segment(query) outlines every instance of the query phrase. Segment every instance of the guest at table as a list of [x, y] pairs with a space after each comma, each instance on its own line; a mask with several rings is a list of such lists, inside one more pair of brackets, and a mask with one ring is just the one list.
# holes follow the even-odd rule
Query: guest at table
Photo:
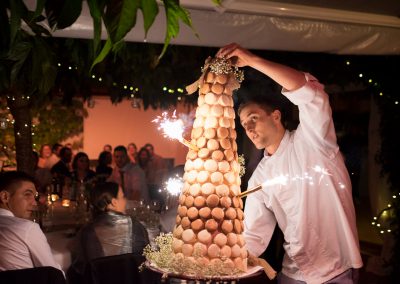
[[60, 151], [60, 161], [55, 164], [51, 169], [51, 173], [57, 178], [63, 179], [66, 177], [71, 177], [70, 166], [70, 165], [72, 158], [72, 151], [71, 149], [67, 147], [63, 147]]
[[33, 151], [32, 154], [33, 154], [34, 164], [34, 170], [35, 184], [38, 192], [42, 193], [46, 193], [46, 188], [51, 185], [52, 181], [52, 175], [49, 168], [42, 168], [38, 167], [38, 164], [39, 156], [37, 152]]
[[135, 143], [129, 143], [127, 147], [127, 150], [129, 158], [132, 163], [137, 163], [137, 147]]
[[145, 174], [141, 168], [137, 165], [130, 162], [128, 157], [126, 148], [123, 146], [117, 146], [114, 150], [114, 158], [116, 165], [109, 179], [111, 181], [118, 183], [123, 189], [124, 193], [128, 200], [137, 200], [135, 201], [143, 200], [148, 203], [149, 199], [149, 194], [146, 182]]
[[61, 270], [59, 265], [55, 262], [49, 245], [46, 238], [38, 224], [29, 220], [34, 209], [37, 204], [35, 198], [37, 194], [33, 178], [25, 173], [16, 171], [0, 173], [0, 271], [31, 268], [43, 266], [51, 266]]
[[43, 168], [50, 169], [60, 160], [53, 152], [52, 149], [49, 144], [44, 144], [40, 149], [40, 155], [39, 160], [37, 164], [39, 168]]
[[112, 146], [109, 144], [105, 144], [103, 147], [103, 151], [106, 151], [111, 153], [112, 151]]
[[146, 177], [146, 183], [149, 184], [150, 172], [151, 171], [150, 164], [150, 158], [151, 160], [150, 152], [144, 147], [142, 147], [137, 154], [137, 163], [144, 172]]
[[89, 158], [87, 154], [83, 152], [78, 152], [75, 156], [73, 160], [72, 165], [73, 170], [71, 174], [71, 191], [69, 195], [71, 199], [76, 199], [80, 194], [84, 194], [90, 190], [97, 174], [89, 168]]
[[70, 165], [72, 158], [72, 150], [67, 147], [63, 147], [60, 151], [60, 161], [55, 164], [51, 169], [51, 171], [53, 178], [52, 184], [55, 191], [53, 192], [58, 194], [60, 198], [65, 197], [70, 194], [68, 192], [63, 192], [64, 188], [69, 186], [71, 183], [71, 177]]
[[63, 145], [59, 143], [54, 143], [56, 144], [53, 144], [52, 148], [52, 152], [58, 159], [59, 161], [60, 157], [60, 152], [63, 147]]
[[148, 152], [150, 154], [150, 158], [147, 164], [146, 176], [149, 189], [150, 195], [153, 200], [155, 199], [159, 201], [159, 202], [163, 202], [163, 196], [159, 194], [159, 189], [161, 188], [165, 178], [168, 170], [167, 165], [164, 159], [159, 155], [155, 153], [153, 144], [147, 143], [144, 147]]
[[148, 235], [146, 229], [136, 220], [125, 214], [126, 206], [127, 202], [121, 187], [117, 184], [112, 182], [103, 182], [97, 184], [91, 193], [91, 202], [94, 218], [92, 222], [84, 227], [78, 235], [77, 239], [79, 243], [77, 246], [78, 254], [74, 260], [67, 274], [71, 279], [83, 274], [87, 263], [91, 260], [102, 257], [131, 253], [142, 255], [144, 247], [149, 243]]
[[163, 157], [155, 153], [154, 147], [152, 144], [148, 143], [143, 147], [147, 149], [150, 155], [150, 159], [148, 167], [151, 169], [149, 179], [149, 183], [155, 186], [155, 187], [159, 187], [162, 183], [167, 173], [168, 169], [167, 165]]
[[93, 179], [96, 175], [94, 171], [90, 169], [89, 164], [89, 158], [87, 154], [83, 152], [80, 152], [76, 154], [72, 163], [72, 179], [78, 182], [85, 183], [86, 183]]
[[97, 180], [100, 181], [106, 181], [110, 176], [113, 170], [111, 166], [112, 162], [112, 156], [111, 152], [106, 151], [102, 151], [99, 156], [98, 159], [98, 164], [96, 168], [96, 172]]

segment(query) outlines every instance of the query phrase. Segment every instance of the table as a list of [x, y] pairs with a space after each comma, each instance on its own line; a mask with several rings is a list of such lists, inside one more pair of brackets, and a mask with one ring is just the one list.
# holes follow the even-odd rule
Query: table
[[42, 221], [43, 228], [55, 260], [61, 267], [64, 272], [66, 272], [70, 266], [72, 261], [71, 253], [77, 224], [76, 212], [76, 207], [75, 203], [71, 202], [71, 206], [67, 207], [62, 206], [61, 200], [57, 200], [50, 205], [46, 217]]
[[70, 247], [73, 241], [73, 240], [68, 233], [70, 231], [61, 230], [63, 231], [57, 231], [49, 232], [45, 233], [53, 255], [55, 260], [61, 267], [65, 273], [71, 265], [71, 251]]

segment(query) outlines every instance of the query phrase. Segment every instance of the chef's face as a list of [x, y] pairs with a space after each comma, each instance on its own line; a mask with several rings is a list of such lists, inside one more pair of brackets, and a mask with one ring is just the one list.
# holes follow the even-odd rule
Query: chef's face
[[269, 113], [257, 104], [253, 103], [243, 107], [240, 113], [240, 120], [241, 124], [245, 130], [247, 135], [256, 147], [258, 149], [262, 149], [266, 148], [271, 145], [275, 142], [275, 138], [278, 132], [277, 123], [280, 123], [280, 117], [278, 109]]

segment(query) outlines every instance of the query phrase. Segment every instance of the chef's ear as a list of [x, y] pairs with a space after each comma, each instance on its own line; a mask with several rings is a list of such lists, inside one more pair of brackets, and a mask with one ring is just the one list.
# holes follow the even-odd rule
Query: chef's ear
[[275, 122], [276, 121], [281, 121], [281, 113], [280, 111], [276, 109], [277, 110], [274, 110], [271, 114], [271, 115]]

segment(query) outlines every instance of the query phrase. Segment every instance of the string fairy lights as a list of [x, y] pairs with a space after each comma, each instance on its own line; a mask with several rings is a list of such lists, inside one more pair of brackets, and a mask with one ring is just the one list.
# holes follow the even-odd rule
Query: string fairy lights
[[[380, 210], [378, 214], [374, 216], [372, 222], [371, 220], [371, 225], [377, 228], [380, 234], [390, 233], [394, 231], [392, 229], [390, 226], [391, 224], [390, 219], [394, 217], [394, 209], [393, 205], [394, 201], [399, 202], [397, 201], [400, 197], [400, 192], [392, 195], [392, 199], [393, 203], [389, 202], [385, 208]], [[397, 106], [399, 105], [399, 99], [390, 95], [383, 90], [379, 81], [364, 72], [358, 72], [357, 76], [360, 81], [368, 86], [373, 90], [373, 94], [380, 100], [384, 99], [388, 102]], [[350, 60], [346, 60], [345, 63], [346, 66], [350, 66], [352, 65]]]
[[[390, 233], [393, 231], [392, 230], [390, 226], [390, 218], [394, 217], [394, 213], [393, 212], [394, 208], [392, 203], [388, 203], [386, 208], [382, 209], [376, 216], [374, 216], [372, 222], [371, 220], [371, 225], [375, 227], [376, 227], [380, 234]], [[392, 195], [392, 200], [393, 202], [397, 201], [398, 198], [400, 198], [400, 192], [397, 193]]]

